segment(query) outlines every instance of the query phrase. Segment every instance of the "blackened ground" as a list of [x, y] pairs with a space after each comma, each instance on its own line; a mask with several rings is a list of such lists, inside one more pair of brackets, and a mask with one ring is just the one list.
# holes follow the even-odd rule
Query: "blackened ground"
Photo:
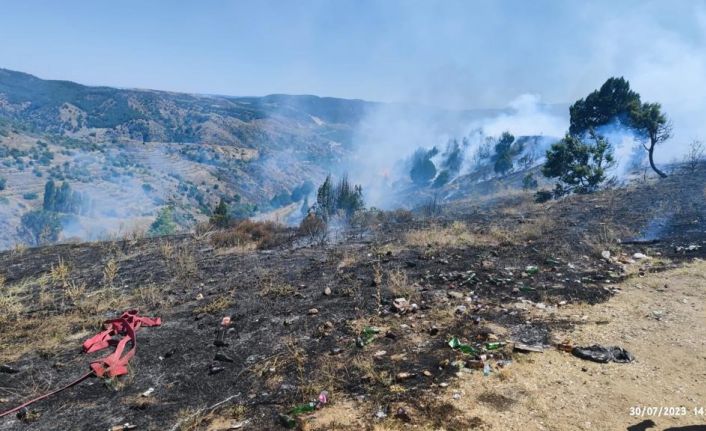
[[[429, 401], [456, 374], [452, 362], [466, 358], [446, 345], [452, 335], [477, 346], [499, 333], [501, 340], [551, 344], [553, 329], [570, 327], [578, 322], [527, 311], [556, 307], [568, 303], [599, 303], [612, 296], [612, 283], [641, 273], [675, 267], [684, 259], [706, 256], [705, 179], [702, 174], [677, 174], [667, 179], [544, 204], [534, 204], [529, 194], [509, 196], [490, 202], [459, 202], [449, 206], [437, 217], [402, 221], [383, 215], [335, 246], [294, 246], [302, 241], [290, 241], [273, 250], [253, 251], [214, 248], [207, 237], [185, 235], [166, 238], [52, 246], [0, 254], [0, 272], [5, 278], [3, 294], [13, 295], [22, 306], [19, 316], [8, 318], [0, 329], [1, 362], [20, 371], [15, 374], [0, 373], [0, 411], [82, 375], [91, 359], [105, 355], [101, 352], [86, 356], [79, 353], [80, 342], [100, 329], [100, 321], [131, 307], [139, 307], [143, 315], [162, 317], [163, 326], [139, 330], [137, 351], [128, 376], [109, 383], [95, 378], [30, 407], [30, 421], [23, 422], [13, 417], [0, 418], [0, 430], [98, 430], [128, 422], [142, 429], [207, 429], [217, 415], [250, 419], [251, 429], [275, 429], [279, 414], [327, 389], [333, 401], [355, 398], [369, 400], [371, 424], [378, 407], [403, 402], [429, 411]], [[447, 244], [422, 244], [409, 238], [414, 232], [426, 232], [432, 239], [443, 234], [471, 239]], [[215, 333], [223, 316], [232, 316], [234, 329], [226, 335], [227, 347], [214, 347]], [[362, 348], [355, 340], [367, 326], [381, 329], [374, 340]], [[418, 311], [399, 312], [391, 306], [397, 296], [418, 304]], [[425, 419], [432, 425], [453, 413], [440, 406]], [[217, 351], [234, 360], [217, 364], [223, 371], [211, 373]], [[467, 429], [480, 424], [446, 422], [447, 429]], [[513, 357], [509, 348], [494, 352], [496, 360]], [[663, 221], [645, 244], [645, 229], [653, 230], [657, 218]], [[208, 407], [228, 398], [228, 402], [210, 415]], [[86, 287], [79, 297], [68, 294], [77, 286]], [[637, 251], [652, 257], [644, 260], [632, 259]], [[138, 397], [150, 387], [156, 389], [149, 398]], [[111, 308], [89, 302], [110, 300]], [[57, 338], [50, 348], [42, 339]], [[62, 279], [58, 266], [69, 269]], [[601, 256], [602, 250], [612, 253], [608, 260]], [[111, 261], [117, 272], [109, 276]]]

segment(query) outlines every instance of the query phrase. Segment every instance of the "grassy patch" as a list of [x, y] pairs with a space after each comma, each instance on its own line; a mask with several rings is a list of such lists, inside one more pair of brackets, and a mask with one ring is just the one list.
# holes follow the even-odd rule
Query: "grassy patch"
[[195, 314], [215, 314], [221, 312], [225, 310], [231, 306], [232, 302], [229, 298], [222, 296], [217, 298], [209, 303], [195, 308], [194, 311]]

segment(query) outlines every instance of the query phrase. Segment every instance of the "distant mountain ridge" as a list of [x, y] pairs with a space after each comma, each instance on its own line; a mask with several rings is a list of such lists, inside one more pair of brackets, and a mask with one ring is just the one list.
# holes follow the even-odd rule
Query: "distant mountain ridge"
[[[0, 69], [0, 114], [26, 124], [35, 131], [61, 134], [74, 137], [120, 139], [173, 142], [206, 142], [220, 144], [236, 144], [247, 147], [253, 145], [246, 131], [241, 130], [245, 125], [269, 120], [281, 124], [275, 130], [291, 127], [298, 129], [318, 129], [312, 135], [331, 136], [345, 141], [350, 138], [349, 130], [359, 122], [368, 108], [374, 107], [377, 103], [360, 100], [350, 100], [306, 95], [298, 96], [276, 94], [260, 97], [207, 96], [151, 90], [117, 89], [110, 87], [91, 87], [68, 81], [44, 80], [25, 73]], [[257, 145], [268, 144], [260, 140]]]

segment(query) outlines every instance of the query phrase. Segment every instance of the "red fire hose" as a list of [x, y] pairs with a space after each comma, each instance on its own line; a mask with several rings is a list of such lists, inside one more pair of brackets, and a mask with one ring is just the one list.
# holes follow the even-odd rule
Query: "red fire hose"
[[[0, 417], [15, 413], [38, 401], [42, 400], [76, 385], [92, 376], [103, 377], [115, 377], [128, 373], [127, 365], [130, 359], [136, 354], [136, 331], [142, 326], [148, 327], [161, 325], [161, 319], [144, 317], [139, 315], [137, 310], [130, 310], [123, 313], [120, 318], [105, 321], [106, 329], [85, 341], [83, 345], [83, 353], [90, 353], [104, 349], [112, 345], [116, 346], [116, 351], [105, 357], [90, 363], [91, 370], [76, 380], [60, 388], [26, 402], [10, 410], [0, 413]], [[123, 355], [127, 342], [131, 342], [131, 348]], [[114, 337], [122, 337], [118, 342]]]

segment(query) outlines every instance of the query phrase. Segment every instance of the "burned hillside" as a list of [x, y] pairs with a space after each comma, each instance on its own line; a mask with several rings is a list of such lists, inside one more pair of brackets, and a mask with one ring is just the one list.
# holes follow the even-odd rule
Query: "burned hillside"
[[[676, 268], [706, 256], [706, 173], [677, 172], [664, 180], [650, 179], [588, 195], [577, 195], [546, 203], [535, 203], [531, 192], [516, 192], [486, 200], [472, 199], [441, 206], [433, 215], [420, 211], [367, 212], [365, 218], [330, 245], [311, 244], [291, 228], [274, 233], [275, 239], [261, 247], [215, 241], [229, 231], [15, 249], [1, 253], [0, 410], [5, 410], [85, 375], [89, 362], [103, 355], [78, 353], [80, 344], [100, 330], [102, 321], [136, 307], [142, 316], [161, 317], [162, 326], [144, 327], [137, 333], [138, 348], [127, 375], [113, 379], [93, 378], [29, 407], [18, 419], [15, 415], [0, 418], [0, 430], [107, 429], [128, 423], [139, 429], [223, 430], [228, 429], [275, 429], [289, 424], [284, 416], [296, 405], [314, 400], [323, 391], [328, 391], [328, 403], [311, 414], [288, 418], [306, 429], [404, 429], [411, 426], [433, 429], [487, 429], [489, 417], [468, 417], [443, 395], [465, 374], [500, 382], [522, 363], [549, 353], [527, 353], [525, 349], [551, 351], [566, 341], [557, 334], [599, 324], [561, 310], [599, 305], [621, 294], [620, 283]], [[488, 392], [478, 400], [502, 411], [512, 408], [516, 395]], [[326, 418], [327, 411], [347, 407], [357, 413], [354, 419]], [[567, 353], [559, 358], [568, 365], [582, 361]], [[220, 330], [224, 316], [231, 319], [230, 329]]]

